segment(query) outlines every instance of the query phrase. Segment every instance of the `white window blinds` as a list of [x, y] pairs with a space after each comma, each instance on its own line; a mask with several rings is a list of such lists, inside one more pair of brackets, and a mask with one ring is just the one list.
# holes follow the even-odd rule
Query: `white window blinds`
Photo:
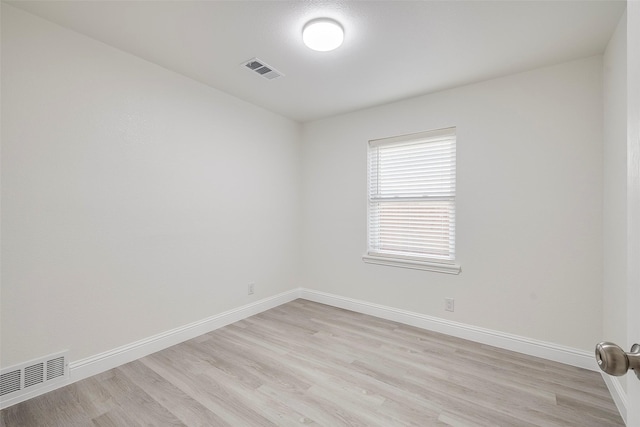
[[370, 141], [368, 153], [368, 255], [414, 260], [451, 263], [455, 262], [455, 203], [456, 181], [456, 139], [455, 128], [444, 129], [399, 137]]

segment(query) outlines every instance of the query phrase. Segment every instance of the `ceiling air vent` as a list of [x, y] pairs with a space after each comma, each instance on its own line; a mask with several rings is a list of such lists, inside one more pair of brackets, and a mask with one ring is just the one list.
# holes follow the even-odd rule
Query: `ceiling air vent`
[[247, 68], [251, 70], [265, 78], [271, 80], [284, 76], [283, 74], [261, 60], [257, 58], [254, 58], [242, 64]]

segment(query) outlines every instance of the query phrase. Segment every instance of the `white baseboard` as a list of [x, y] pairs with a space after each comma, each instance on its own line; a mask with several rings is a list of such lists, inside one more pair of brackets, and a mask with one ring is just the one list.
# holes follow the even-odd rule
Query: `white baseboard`
[[[36, 396], [108, 370], [251, 316], [299, 298], [305, 299], [441, 333], [493, 346], [596, 371], [599, 370], [592, 353], [528, 338], [460, 323], [368, 302], [303, 288], [298, 288], [249, 304], [245, 305], [163, 333], [96, 355], [69, 363], [69, 380], [60, 383], [54, 388], [46, 388], [19, 399], [0, 399], [0, 410], [4, 408]], [[626, 395], [619, 382], [616, 378], [605, 377], [605, 381], [622, 416], [626, 419]]]
[[295, 289], [249, 304], [152, 336], [90, 357], [69, 363], [69, 375], [67, 380], [58, 382], [53, 386], [41, 388], [33, 391], [28, 394], [11, 398], [0, 399], [0, 410], [26, 400], [116, 367], [193, 338], [283, 304], [299, 298], [299, 289]]
[[302, 288], [300, 292], [300, 297], [309, 300], [377, 317], [460, 338], [558, 362], [595, 371], [599, 370], [592, 353], [581, 350], [488, 329], [478, 327], [399, 309], [308, 289]]
[[74, 382], [132, 361], [169, 347], [254, 315], [293, 300], [299, 297], [299, 290], [294, 290], [286, 292], [212, 316], [196, 322], [158, 334], [148, 338], [87, 358], [70, 363], [70, 380]]
[[602, 372], [602, 376], [608, 388], [614, 402], [623, 420], [627, 425], [627, 395], [621, 384], [619, 378], [608, 375]]

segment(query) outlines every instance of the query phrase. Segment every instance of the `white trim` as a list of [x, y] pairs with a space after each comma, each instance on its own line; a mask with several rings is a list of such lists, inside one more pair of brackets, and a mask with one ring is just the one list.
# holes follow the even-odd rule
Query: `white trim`
[[129, 344], [86, 358], [69, 363], [69, 378], [65, 381], [61, 381], [49, 387], [44, 387], [31, 393], [18, 396], [14, 399], [0, 401], [0, 410], [26, 400], [116, 367], [185, 341], [262, 312], [299, 298], [299, 289], [295, 289], [233, 309]]
[[605, 383], [620, 414], [626, 425], [627, 423], [627, 395], [620, 382], [619, 378], [605, 374], [604, 372], [601, 372], [603, 378]]
[[461, 266], [458, 264], [439, 263], [423, 261], [404, 259], [387, 257], [375, 256], [366, 254], [362, 256], [362, 260], [366, 263], [389, 266], [430, 271], [451, 274], [459, 274], [461, 271]]
[[[20, 396], [20, 400], [14, 399], [0, 402], [1, 409], [116, 367], [155, 352], [291, 301], [301, 298], [429, 330], [434, 331], [485, 344], [596, 371], [599, 369], [592, 354], [585, 351], [464, 324], [417, 313], [303, 288], [298, 288], [249, 304], [245, 305], [169, 331], [93, 356], [73, 362], [69, 364], [69, 379], [39, 390], [38, 393]], [[626, 420], [627, 397], [617, 378], [605, 377], [605, 381], [622, 416]]]
[[419, 143], [431, 140], [432, 139], [440, 139], [456, 137], [456, 126], [451, 127], [402, 135], [398, 136], [375, 139], [369, 141], [369, 146], [374, 147], [396, 144], [400, 144], [405, 142], [414, 143]]
[[77, 381], [148, 355], [193, 338], [262, 312], [298, 298], [299, 290], [292, 290], [206, 318], [202, 320], [152, 336], [147, 338], [94, 356], [70, 363], [71, 381]]
[[[638, 310], [638, 301], [640, 301], [640, 266], [637, 262], [640, 256], [640, 102], [640, 1], [627, 1], [627, 33], [626, 37], [627, 49], [626, 61], [627, 65], [627, 85], [626, 89], [627, 99], [627, 192], [626, 197], [627, 211], [627, 245], [626, 249], [627, 271], [627, 291], [626, 295], [627, 307], [627, 346], [640, 342], [640, 314]], [[634, 374], [628, 373], [626, 393], [629, 403], [627, 407], [626, 421], [629, 426], [640, 427], [640, 383]]]
[[417, 313], [322, 292], [302, 288], [300, 292], [300, 297], [309, 300], [409, 325], [501, 348], [566, 364], [595, 371], [599, 371], [595, 358], [591, 352], [563, 346], [556, 344], [505, 333]]

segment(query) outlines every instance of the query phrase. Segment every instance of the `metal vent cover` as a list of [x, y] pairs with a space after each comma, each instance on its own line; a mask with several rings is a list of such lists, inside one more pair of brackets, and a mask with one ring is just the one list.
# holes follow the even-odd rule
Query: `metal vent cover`
[[46, 380], [48, 381], [65, 375], [65, 357], [61, 356], [53, 359], [47, 360], [47, 375]]
[[34, 390], [48, 385], [68, 377], [67, 351], [64, 351], [7, 368], [0, 371], [0, 395], [3, 401], [12, 399], [23, 394], [30, 393]]
[[0, 375], [0, 396], [1, 396], [21, 390], [22, 378], [22, 370], [19, 369], [7, 372]]
[[257, 58], [253, 58], [241, 64], [248, 69], [256, 73], [269, 80], [272, 80], [284, 76], [284, 74], [276, 70], [275, 68], [268, 65], [263, 61]]
[[44, 364], [45, 363], [41, 362], [24, 368], [24, 387], [30, 387], [37, 384], [44, 382]]

